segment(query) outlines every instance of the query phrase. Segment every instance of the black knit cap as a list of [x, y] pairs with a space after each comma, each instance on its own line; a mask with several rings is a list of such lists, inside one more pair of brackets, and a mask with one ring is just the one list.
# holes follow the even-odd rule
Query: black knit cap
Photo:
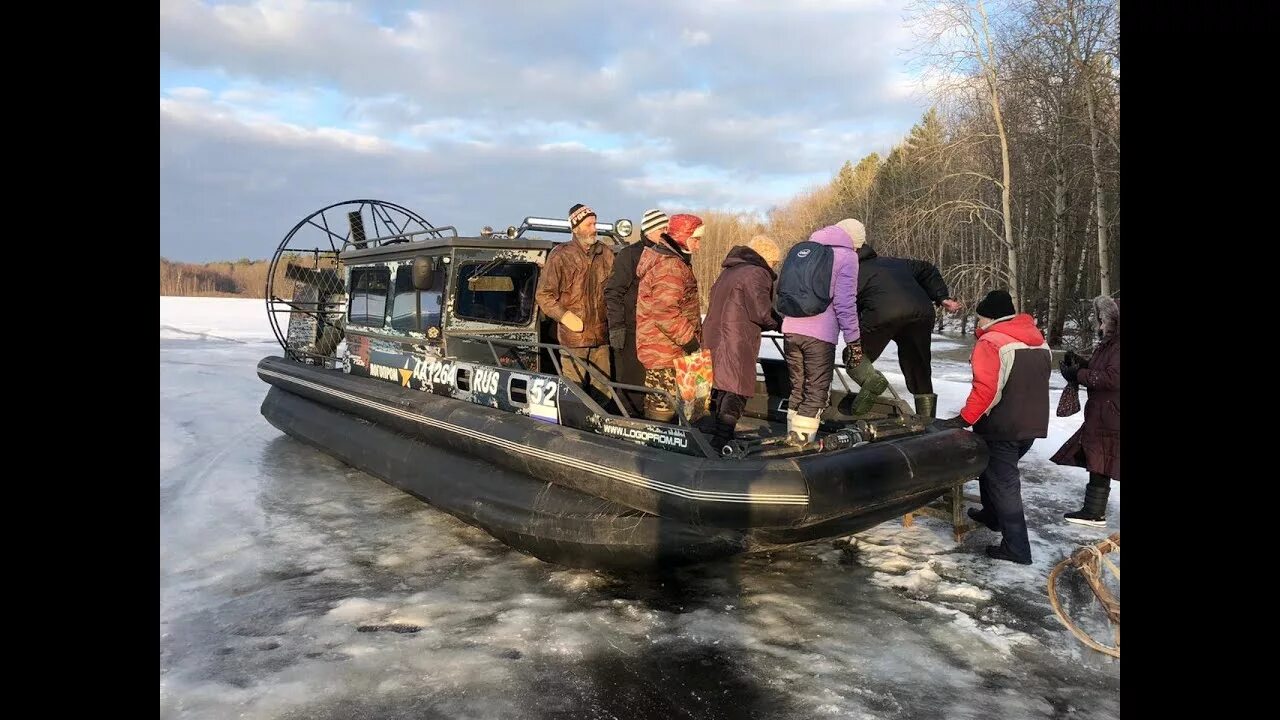
[[568, 217], [571, 229], [575, 228], [579, 224], [588, 217], [595, 217], [596, 213], [589, 207], [581, 203], [577, 203], [570, 208]]
[[977, 304], [976, 311], [979, 316], [990, 319], [998, 319], [1016, 314], [1010, 294], [1004, 290], [992, 290]]

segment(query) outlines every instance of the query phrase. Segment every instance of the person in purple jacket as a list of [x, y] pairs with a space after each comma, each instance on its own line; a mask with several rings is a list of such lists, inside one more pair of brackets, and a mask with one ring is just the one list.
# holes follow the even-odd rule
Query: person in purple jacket
[[784, 351], [792, 387], [788, 405], [788, 434], [790, 445], [804, 445], [814, 441], [819, 425], [821, 414], [828, 404], [838, 337], [842, 332], [847, 345], [846, 360], [855, 365], [862, 360], [856, 296], [858, 277], [858, 258], [848, 234], [837, 226], [828, 226], [814, 232], [808, 240], [832, 247], [833, 257], [830, 291], [832, 301], [822, 313], [807, 317], [784, 317], [781, 328], [784, 338]]

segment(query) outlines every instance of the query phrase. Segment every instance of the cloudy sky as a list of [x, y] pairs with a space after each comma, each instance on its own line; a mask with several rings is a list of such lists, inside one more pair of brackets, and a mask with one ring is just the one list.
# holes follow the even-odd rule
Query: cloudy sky
[[564, 216], [575, 202], [589, 203], [603, 219], [638, 218], [646, 207], [705, 208], [762, 213], [801, 190], [829, 179], [845, 160], [889, 150], [927, 108], [909, 64], [913, 41], [902, 0], [615, 0], [608, 2], [489, 0], [418, 2], [352, 0], [348, 2], [160, 0], [160, 255], [192, 261], [268, 257], [293, 224], [323, 206], [354, 198], [377, 198], [408, 207], [436, 225], [454, 225], [472, 235], [484, 224], [502, 228], [529, 215]]

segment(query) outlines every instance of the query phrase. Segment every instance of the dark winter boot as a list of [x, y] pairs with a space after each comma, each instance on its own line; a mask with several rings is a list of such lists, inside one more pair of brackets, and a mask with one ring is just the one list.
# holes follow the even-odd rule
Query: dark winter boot
[[918, 394], [914, 396], [916, 412], [917, 415], [934, 419], [936, 410], [937, 394]]
[[984, 513], [984, 509], [971, 507], [967, 509], [967, 515], [975, 521], [980, 523], [993, 531], [998, 531], [999, 527], [996, 521], [992, 515]]
[[849, 375], [861, 388], [853, 403], [851, 414], [857, 416], [865, 414], [873, 407], [875, 400], [890, 386], [886, 377], [873, 367], [872, 361], [865, 359], [849, 371]]
[[735, 433], [735, 425], [731, 425], [717, 418], [713, 425], [711, 436], [711, 443], [714, 449], [719, 453], [723, 454], [723, 450], [734, 439]]
[[1087, 487], [1083, 508], [1076, 512], [1065, 513], [1064, 517], [1067, 522], [1095, 527], [1106, 527], [1106, 507], [1110, 489], [1109, 479], [1106, 484], [1102, 485], [1091, 481]]
[[691, 423], [694, 428], [706, 435], [710, 437], [717, 433], [718, 425], [713, 414], [706, 414]]
[[989, 545], [986, 549], [986, 553], [989, 558], [1009, 561], [1023, 565], [1029, 565], [1033, 563], [1031, 557], [1023, 558], [1013, 554], [1003, 543], [999, 545]]

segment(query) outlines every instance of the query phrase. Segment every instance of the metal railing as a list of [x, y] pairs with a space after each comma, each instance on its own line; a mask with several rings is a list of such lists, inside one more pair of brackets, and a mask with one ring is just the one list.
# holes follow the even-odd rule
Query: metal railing
[[[609, 388], [609, 397], [623, 413], [622, 418], [634, 419], [627, 410], [626, 405], [617, 394], [616, 390], [628, 390], [659, 395], [672, 402], [672, 407], [679, 407], [684, 404], [663, 389], [634, 385], [613, 381], [597, 368], [586, 360], [569, 352], [565, 355], [589, 377], [597, 381], [599, 385]], [[559, 361], [559, 351], [570, 349], [558, 344], [491, 338], [480, 336], [447, 334], [450, 339], [486, 344], [497, 366], [503, 365], [494, 346], [545, 349], [553, 352], [548, 353], [559, 376], [563, 377], [564, 373]], [[580, 398], [584, 400], [592, 410], [596, 410], [605, 415], [617, 415], [606, 411], [583, 391]], [[692, 427], [682, 413], [677, 413], [678, 423]], [[575, 383], [568, 383], [572, 387], [582, 391]], [[522, 369], [533, 371], [526, 367]]]
[[560, 350], [570, 350], [563, 357], [570, 359], [583, 375], [592, 379], [588, 384], [608, 388], [609, 398], [622, 414], [612, 413], [599, 404], [589, 393], [573, 381], [564, 382], [564, 386], [591, 411], [602, 416], [634, 422], [653, 424], [672, 424], [645, 418], [635, 418], [628, 412], [627, 403], [617, 394], [619, 390], [631, 391], [661, 396], [675, 409], [675, 425], [689, 430], [695, 442], [708, 457], [719, 457], [718, 453], [713, 450], [703, 434], [688, 420], [686, 407], [683, 401], [662, 389], [616, 382], [586, 360], [572, 353], [572, 349], [553, 343], [531, 342], [481, 336], [446, 334], [447, 339], [485, 344], [489, 349], [496, 365], [503, 366], [494, 346], [546, 349], [558, 376], [567, 379], [560, 364]]
[[[848, 368], [841, 358], [837, 358], [834, 362], [834, 367], [844, 371], [837, 373], [832, 373], [838, 378], [846, 393], [853, 395], [858, 394], [851, 387], [846, 377], [848, 373]], [[781, 342], [784, 338], [781, 334], [769, 333], [764, 333], [763, 336], [769, 339], [778, 351], [783, 361], [785, 362], [785, 353]], [[891, 384], [889, 384], [888, 390], [897, 404], [905, 406], [905, 402], [901, 398]]]
[[358, 250], [369, 249], [394, 244], [412, 242], [412, 237], [420, 235], [431, 235], [437, 238], [445, 238], [444, 231], [450, 231], [452, 237], [459, 237], [455, 226], [450, 225], [410, 232], [406, 232], [370, 239], [361, 239], [345, 238], [340, 252], [346, 252], [350, 247]]
[[[531, 231], [544, 232], [571, 233], [572, 230], [567, 219], [559, 218], [548, 218], [532, 216], [525, 217], [519, 226], [512, 226], [508, 229], [507, 236], [513, 238], [518, 238], [523, 236], [525, 232]], [[616, 230], [616, 223], [598, 222], [596, 226], [596, 236], [618, 237]]]

